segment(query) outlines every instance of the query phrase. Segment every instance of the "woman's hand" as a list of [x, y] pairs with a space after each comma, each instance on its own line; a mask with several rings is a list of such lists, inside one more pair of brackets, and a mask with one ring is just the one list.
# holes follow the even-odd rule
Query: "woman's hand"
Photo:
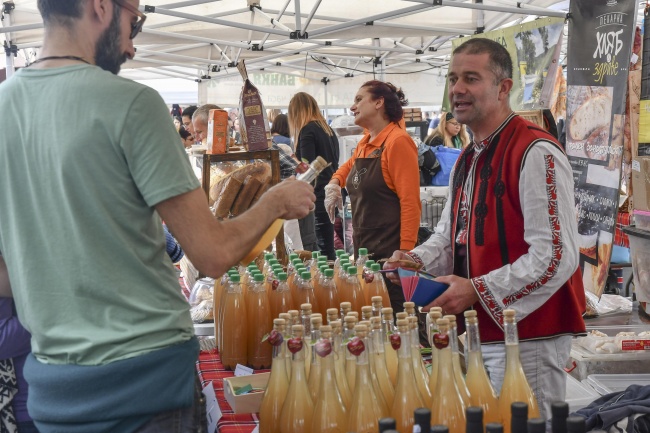
[[329, 217], [331, 222], [334, 223], [335, 219], [336, 208], [343, 212], [343, 204], [341, 188], [337, 183], [331, 182], [324, 187], [325, 194], [324, 205]]

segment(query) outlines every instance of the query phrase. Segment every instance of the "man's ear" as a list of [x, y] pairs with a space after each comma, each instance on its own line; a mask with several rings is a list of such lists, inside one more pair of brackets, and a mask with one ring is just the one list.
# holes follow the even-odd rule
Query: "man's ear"
[[89, 7], [94, 20], [101, 24], [107, 24], [111, 22], [113, 13], [113, 9], [115, 5], [112, 0], [89, 0]]
[[513, 86], [513, 80], [510, 78], [506, 78], [501, 81], [499, 85], [499, 100], [509, 100], [509, 95], [511, 90]]

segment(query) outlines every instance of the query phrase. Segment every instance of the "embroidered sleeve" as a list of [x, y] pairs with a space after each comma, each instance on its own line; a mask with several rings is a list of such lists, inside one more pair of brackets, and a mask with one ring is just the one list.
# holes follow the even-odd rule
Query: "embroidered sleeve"
[[530, 246], [528, 252], [513, 263], [495, 270], [486, 275], [474, 278], [472, 282], [484, 306], [498, 323], [502, 325], [502, 311], [506, 308], [516, 309], [518, 319], [523, 319], [542, 305], [571, 277], [578, 265], [577, 225], [575, 216], [572, 169], [565, 155], [554, 144], [544, 141], [540, 141], [531, 147], [522, 165], [519, 188], [522, 208], [524, 215], [524, 239]]

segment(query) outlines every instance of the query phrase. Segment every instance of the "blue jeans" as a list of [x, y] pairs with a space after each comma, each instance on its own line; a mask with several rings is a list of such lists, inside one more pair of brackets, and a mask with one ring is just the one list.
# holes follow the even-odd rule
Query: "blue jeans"
[[207, 425], [206, 402], [202, 392], [201, 384], [197, 375], [196, 380], [194, 401], [191, 407], [172, 410], [159, 413], [137, 431], [136, 433], [207, 433]]
[[38, 433], [38, 429], [37, 429], [32, 421], [28, 421], [26, 422], [18, 422], [17, 425], [17, 432], [20, 433]]

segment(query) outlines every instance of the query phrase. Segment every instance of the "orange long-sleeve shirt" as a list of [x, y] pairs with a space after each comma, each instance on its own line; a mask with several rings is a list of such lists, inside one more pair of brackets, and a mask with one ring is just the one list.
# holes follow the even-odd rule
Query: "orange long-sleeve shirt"
[[397, 194], [400, 201], [401, 227], [400, 234], [400, 249], [410, 250], [415, 247], [421, 214], [421, 208], [419, 182], [418, 153], [414, 142], [405, 130], [400, 128], [396, 123], [389, 123], [374, 140], [369, 141], [370, 135], [366, 134], [358, 144], [351, 158], [343, 164], [333, 176], [343, 188], [357, 157], [366, 158], [384, 143], [384, 151], [381, 157], [381, 166], [384, 179], [388, 187]]

